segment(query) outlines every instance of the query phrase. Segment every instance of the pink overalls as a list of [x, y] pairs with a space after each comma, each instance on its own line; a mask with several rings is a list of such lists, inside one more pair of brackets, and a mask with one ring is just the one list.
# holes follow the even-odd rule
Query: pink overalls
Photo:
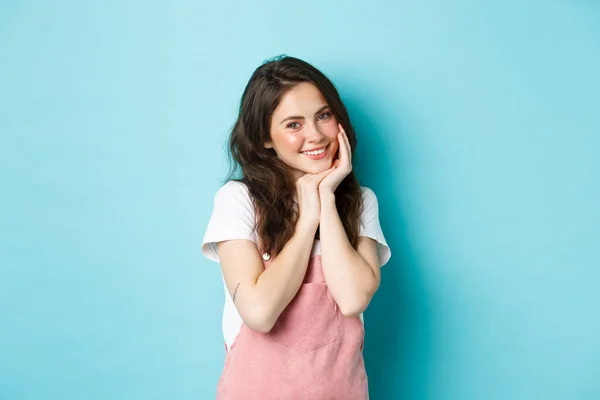
[[[368, 400], [368, 386], [362, 351], [364, 337], [363, 322], [357, 317], [344, 317], [330, 294], [324, 278], [320, 254], [310, 258], [305, 279], [296, 296], [280, 316], [272, 330], [266, 334], [253, 331], [244, 324], [226, 356], [225, 364], [217, 389], [217, 400]], [[268, 268], [270, 260], [263, 263]]]

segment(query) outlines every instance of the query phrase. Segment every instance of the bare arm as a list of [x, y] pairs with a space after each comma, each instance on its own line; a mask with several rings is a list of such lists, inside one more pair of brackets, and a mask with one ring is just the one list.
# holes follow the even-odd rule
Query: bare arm
[[316, 224], [299, 219], [294, 235], [272, 261], [268, 269], [264, 269], [261, 256], [255, 243], [249, 240], [231, 240], [218, 243], [219, 256], [225, 282], [243, 321], [251, 329], [262, 332], [270, 331], [280, 315], [296, 294], [305, 276], [317, 226]]
[[305, 277], [317, 227], [319, 226], [320, 206], [318, 186], [322, 179], [333, 171], [333, 167], [318, 174], [305, 174], [296, 180], [296, 192], [298, 196], [299, 215], [292, 238], [287, 242], [271, 262], [269, 268], [265, 269], [256, 245], [250, 240], [235, 240], [219, 242], [218, 247], [224, 278], [228, 289], [234, 299], [234, 303], [245, 324], [253, 330], [264, 332], [270, 331], [281, 314], [297, 293]]
[[367, 237], [360, 237], [357, 251], [352, 247], [345, 232], [336, 207], [334, 194], [326, 193], [321, 196], [321, 221], [320, 226], [321, 258], [325, 279], [333, 298], [344, 315], [351, 316], [358, 315], [366, 309], [380, 282], [380, 271], [376, 241]]

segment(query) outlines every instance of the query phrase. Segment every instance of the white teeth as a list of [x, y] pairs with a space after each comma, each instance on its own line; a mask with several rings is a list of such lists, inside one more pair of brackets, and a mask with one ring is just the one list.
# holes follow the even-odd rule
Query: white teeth
[[312, 151], [302, 152], [303, 154], [312, 155], [317, 155], [321, 154], [325, 152], [326, 148], [324, 148], [316, 151]]

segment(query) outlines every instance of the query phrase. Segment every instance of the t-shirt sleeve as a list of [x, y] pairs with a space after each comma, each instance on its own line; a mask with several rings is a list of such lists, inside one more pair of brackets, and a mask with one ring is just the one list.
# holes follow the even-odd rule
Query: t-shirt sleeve
[[374, 192], [369, 188], [362, 186], [363, 202], [363, 211], [360, 218], [361, 222], [359, 230], [359, 236], [365, 236], [374, 239], [377, 243], [377, 250], [380, 266], [385, 265], [389, 260], [391, 256], [391, 251], [386, 241], [380, 225], [378, 205], [378, 201]]
[[212, 261], [219, 262], [218, 248], [217, 243], [221, 241], [239, 239], [247, 239], [256, 243], [256, 236], [254, 233], [255, 217], [254, 208], [246, 185], [237, 181], [229, 181], [218, 190], [214, 197], [213, 210], [208, 224], [205, 231], [201, 249], [203, 255]]

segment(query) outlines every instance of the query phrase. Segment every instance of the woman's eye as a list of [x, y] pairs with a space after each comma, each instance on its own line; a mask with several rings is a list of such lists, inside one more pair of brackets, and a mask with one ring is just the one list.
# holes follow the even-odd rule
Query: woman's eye
[[331, 113], [327, 112], [325, 113], [324, 113], [320, 115], [319, 114], [319, 119], [321, 120], [325, 120], [330, 118], [331, 117]]
[[299, 127], [299, 123], [295, 122], [292, 122], [286, 125], [287, 128], [295, 129]]

